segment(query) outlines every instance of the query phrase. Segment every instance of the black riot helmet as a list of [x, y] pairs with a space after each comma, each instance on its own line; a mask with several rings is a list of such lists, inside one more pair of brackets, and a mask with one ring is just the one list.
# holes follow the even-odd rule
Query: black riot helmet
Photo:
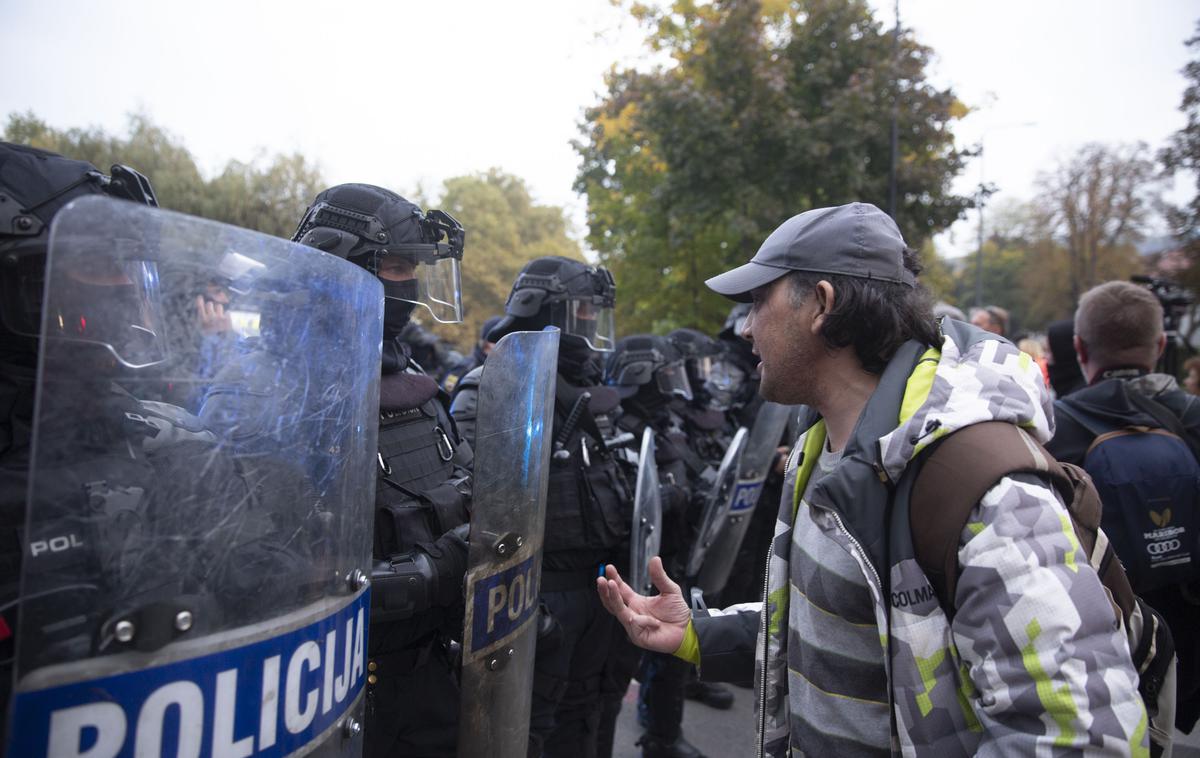
[[690, 401], [693, 396], [682, 354], [666, 337], [648, 334], [639, 334], [626, 337], [618, 341], [613, 352], [608, 357], [605, 368], [605, 384], [613, 386], [624, 399], [636, 394], [644, 387], [651, 387], [664, 398], [677, 397]]
[[[73, 200], [90, 195], [106, 195], [157, 207], [157, 200], [149, 181], [137, 171], [121, 165], [113, 165], [110, 175], [104, 175], [92, 163], [69, 159], [54, 153], [26, 146], [0, 142], [0, 334], [10, 348], [23, 339], [26, 350], [36, 351], [36, 344], [28, 340], [38, 337], [41, 329], [42, 302], [50, 225], [55, 214]], [[115, 286], [106, 283], [120, 280], [135, 289], [153, 285], [155, 277], [150, 264], [130, 261], [120, 264], [99, 260], [112, 252], [98, 251], [97, 270], [79, 271], [77, 278], [81, 287], [87, 287], [90, 282], [106, 282], [95, 286]], [[78, 327], [74, 331], [98, 332], [101, 320], [94, 317], [86, 330]], [[130, 270], [114, 271], [100, 270], [115, 265], [127, 266]], [[146, 327], [133, 324], [134, 328], [146, 332]], [[137, 308], [142, 315], [149, 309]], [[150, 295], [140, 290], [139, 295]]]
[[733, 358], [744, 372], [753, 379], [757, 381], [757, 357], [753, 355], [751, 342], [742, 336], [742, 331], [751, 309], [752, 303], [736, 303], [729, 314], [718, 337], [719, 341], [725, 349], [727, 354]]
[[680, 328], [668, 334], [670, 340], [684, 356], [689, 380], [693, 386], [694, 402], [722, 412], [731, 408], [740, 389], [748, 375], [718, 341], [694, 329]]
[[463, 256], [465, 232], [461, 224], [448, 214], [438, 210], [422, 211], [418, 206], [395, 193], [377, 186], [365, 184], [343, 184], [322, 191], [306, 211], [292, 240], [346, 259], [368, 270], [383, 282], [385, 295], [385, 336], [397, 336], [406, 324], [415, 305], [423, 306], [440, 323], [459, 323], [462, 319], [460, 262]]
[[606, 268], [559, 256], [547, 256], [533, 259], [521, 269], [505, 304], [505, 316], [490, 333], [488, 341], [495, 342], [510, 332], [521, 330], [536, 330], [555, 325], [562, 331], [562, 338], [567, 344], [577, 339], [593, 351], [610, 352], [615, 344], [615, 330], [613, 316], [616, 288], [612, 275]]
[[749, 314], [752, 307], [752, 303], [736, 303], [730, 311], [725, 321], [720, 336], [721, 338], [734, 337], [745, 340], [741, 336], [742, 331]]

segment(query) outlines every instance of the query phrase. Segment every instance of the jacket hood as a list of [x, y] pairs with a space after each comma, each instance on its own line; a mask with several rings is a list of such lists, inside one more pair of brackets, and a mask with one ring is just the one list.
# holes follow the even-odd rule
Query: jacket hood
[[964, 427], [987, 421], [999, 421], [1017, 424], [1045, 444], [1054, 434], [1053, 402], [1046, 388], [1041, 370], [1032, 358], [1001, 337], [964, 323], [944, 318], [941, 323], [943, 338], [940, 350], [930, 349], [923, 354], [908, 379], [899, 413], [899, 426], [879, 439], [881, 462], [892, 481], [897, 481], [910, 461], [933, 441]]
[[1132, 425], [1158, 426], [1158, 422], [1134, 404], [1130, 399], [1131, 392], [1152, 398], [1179, 389], [1175, 378], [1164, 374], [1149, 374], [1129, 379], [1107, 379], [1083, 388], [1063, 398], [1062, 402], [1083, 412], [1091, 418], [1116, 428]]

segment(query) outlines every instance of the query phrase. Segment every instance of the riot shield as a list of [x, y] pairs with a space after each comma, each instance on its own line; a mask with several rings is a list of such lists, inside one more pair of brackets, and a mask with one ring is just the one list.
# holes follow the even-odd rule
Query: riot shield
[[631, 531], [630, 586], [640, 593], [648, 595], [652, 587], [648, 566], [650, 560], [658, 555], [661, 543], [662, 509], [653, 430], [648, 426], [644, 431], [640, 451]]
[[725, 525], [734, 491], [740, 462], [748, 436], [748, 430], [741, 426], [734, 435], [718, 468], [717, 474], [707, 498], [701, 518], [700, 531], [689, 553], [686, 570], [687, 577], [694, 582], [700, 571], [708, 551]]
[[559, 332], [551, 327], [543, 332], [517, 332], [507, 335], [491, 350], [480, 381], [468, 571], [466, 577], [459, 745], [458, 756], [512, 758], [525, 755], [528, 737], [548, 478]]
[[715, 595], [725, 587], [737, 555], [750, 524], [751, 517], [758, 502], [766, 479], [790, 417], [795, 414], [795, 408], [767, 401], [762, 404], [756, 416], [740, 461], [736, 483], [729, 504], [725, 527], [716, 535], [700, 569], [696, 584], [707, 595]]
[[[381, 335], [381, 286], [366, 271], [316, 250], [243, 229], [111, 199], [87, 196], [62, 209], [51, 228], [46, 274], [9, 756], [244, 755], [360, 755]], [[224, 388], [223, 412], [203, 420], [206, 395], [217, 384]], [[277, 373], [267, 382], [260, 375], [273, 365]]]

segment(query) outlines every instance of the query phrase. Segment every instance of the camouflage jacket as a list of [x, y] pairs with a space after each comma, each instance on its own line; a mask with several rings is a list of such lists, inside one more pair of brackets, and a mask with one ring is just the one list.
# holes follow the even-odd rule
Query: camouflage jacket
[[[844, 547], [861, 567], [872, 597], [893, 714], [892, 753], [908, 756], [1147, 755], [1147, 720], [1129, 653], [1103, 589], [1076, 540], [1064, 506], [1045, 482], [1022, 475], [1003, 479], [980, 500], [961, 536], [955, 616], [949, 621], [913, 555], [907, 499], [916, 467], [908, 464], [933, 441], [957, 429], [991, 419], [1018, 424], [1044, 442], [1053, 434], [1053, 413], [1037, 364], [1010, 344], [962, 323], [946, 321], [940, 351], [908, 342], [890, 362], [833, 471], [814, 482], [809, 504], [822, 530]], [[792, 452], [768, 567], [764, 603], [716, 612], [695, 624], [705, 678], [749, 664], [747, 645], [754, 644], [760, 756], [804, 755], [804, 746], [792, 743], [789, 716], [799, 705], [789, 699], [789, 683], [805, 666], [789, 649], [789, 603], [794, 597], [802, 548], [793, 537], [793, 516], [825, 439], [824, 422], [814, 417]]]

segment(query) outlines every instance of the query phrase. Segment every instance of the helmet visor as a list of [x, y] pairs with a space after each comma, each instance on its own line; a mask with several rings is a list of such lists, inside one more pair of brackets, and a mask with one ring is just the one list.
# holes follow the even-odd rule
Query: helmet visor
[[552, 309], [552, 325], [557, 326], [567, 335], [575, 336], [584, 340], [592, 350], [607, 352], [613, 351], [615, 344], [615, 325], [612, 307], [598, 302], [601, 298], [572, 298], [560, 303], [556, 303]]
[[721, 359], [711, 360], [704, 387], [709, 399], [709, 405], [718, 410], [727, 410], [732, 407], [735, 396], [745, 379], [745, 373], [741, 368], [729, 361]]
[[157, 264], [152, 261], [97, 255], [86, 258], [78, 257], [56, 264], [52, 258], [45, 317], [46, 338], [104, 346], [123, 366], [136, 369], [155, 365], [166, 359], [165, 332]]
[[[403, 253], [391, 253], [383, 252], [372, 256], [370, 268], [378, 277], [387, 282], [415, 281], [415, 287], [403, 288], [387, 288], [385, 297], [422, 306], [440, 323], [458, 323], [462, 321], [461, 278], [459, 259], [449, 257], [415, 256]], [[404, 296], [406, 288], [412, 297]]]
[[660, 393], [666, 396], [677, 396], [689, 401], [693, 399], [693, 394], [690, 383], [687, 377], [687, 371], [682, 361], [677, 361], [659, 368], [655, 375], [656, 383]]

